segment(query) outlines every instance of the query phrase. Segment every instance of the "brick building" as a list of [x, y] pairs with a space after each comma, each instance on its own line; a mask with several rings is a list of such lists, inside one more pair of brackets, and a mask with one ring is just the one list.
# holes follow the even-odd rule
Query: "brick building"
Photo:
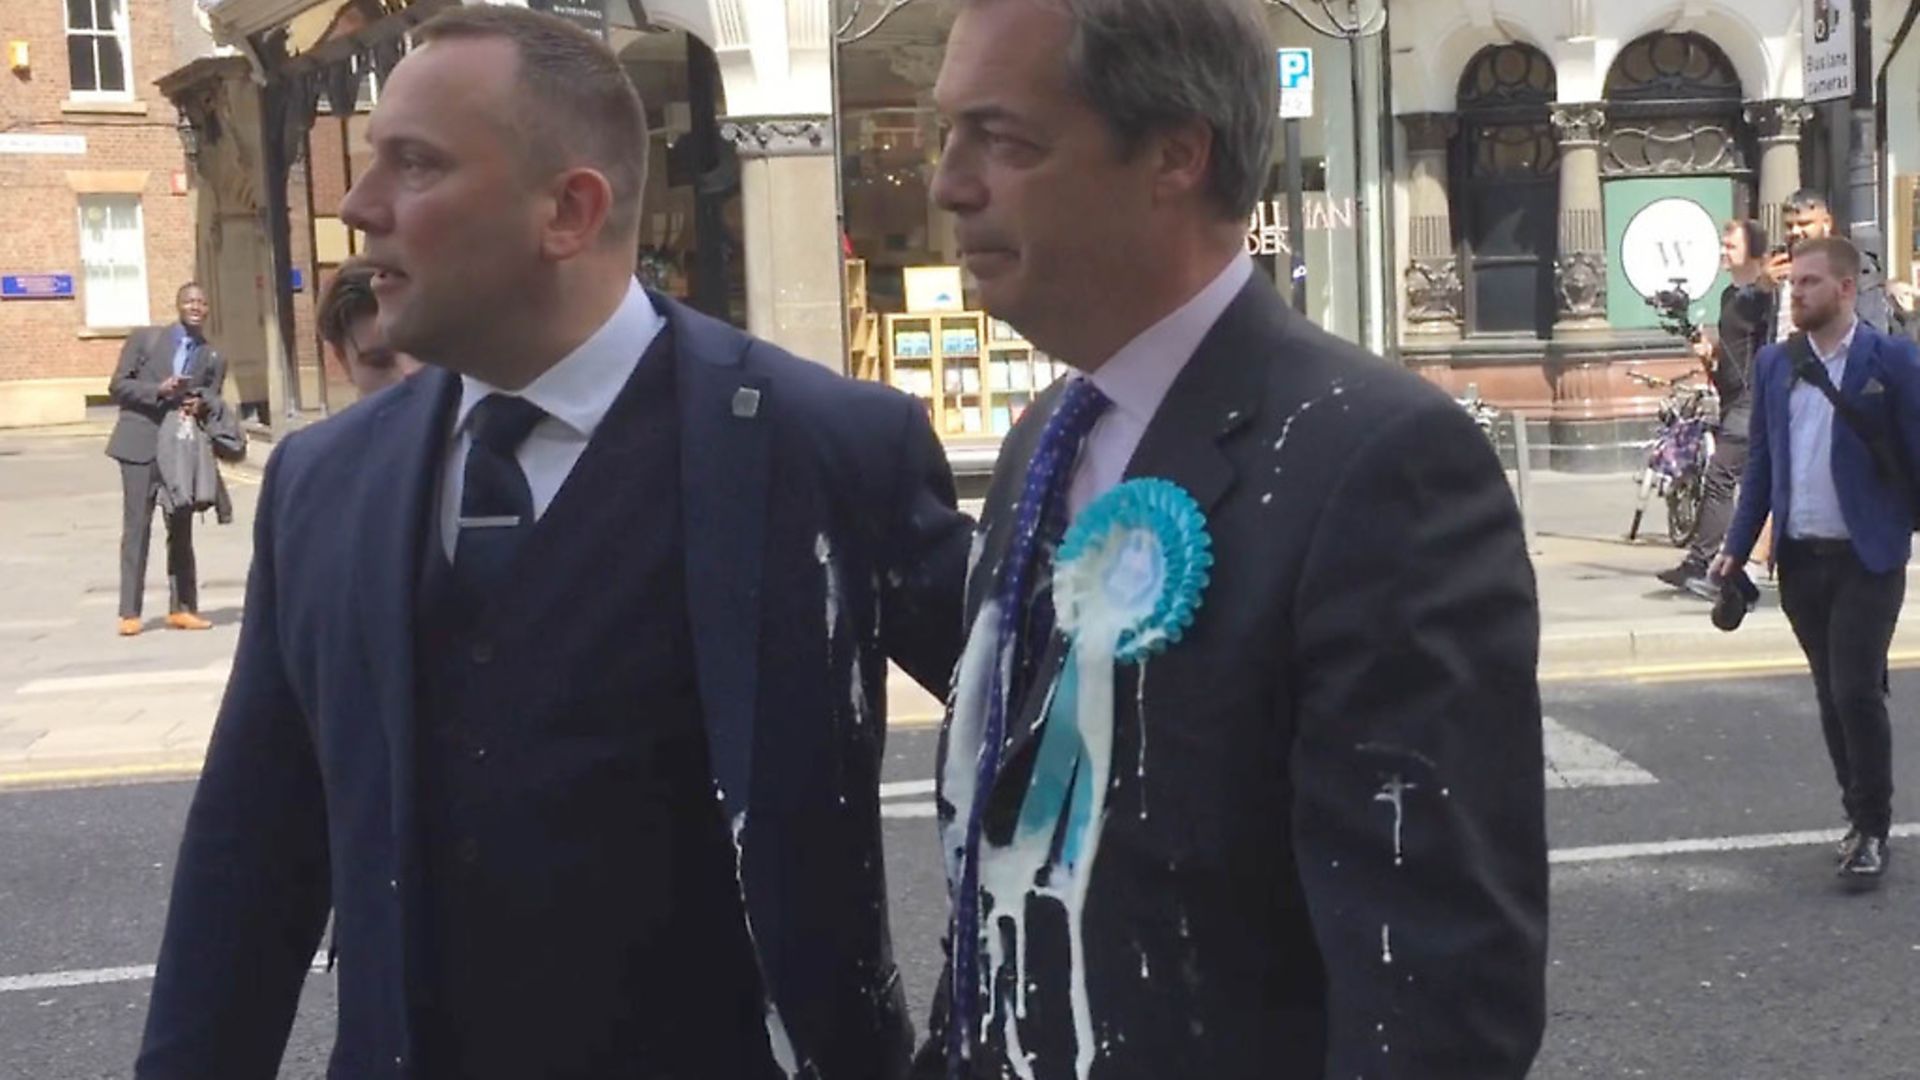
[[0, 427], [78, 421], [90, 399], [103, 399], [112, 366], [129, 328], [172, 319], [176, 288], [195, 274], [193, 199], [175, 110], [153, 81], [213, 46], [192, 0], [8, 0], [0, 6], [0, 43], [8, 66], [0, 96], [0, 271], [7, 279], [7, 299], [0, 301]]

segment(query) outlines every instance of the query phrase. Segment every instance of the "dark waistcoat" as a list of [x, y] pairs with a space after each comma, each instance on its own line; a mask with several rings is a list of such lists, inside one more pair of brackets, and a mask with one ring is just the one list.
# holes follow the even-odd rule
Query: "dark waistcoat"
[[421, 904], [416, 1009], [422, 1062], [428, 1076], [467, 1079], [762, 1077], [771, 1070], [758, 977], [742, 910], [733, 842], [714, 791], [696, 687], [685, 588], [678, 429], [672, 343], [664, 332], [639, 367], [518, 555], [510, 580], [486, 604], [473, 608], [455, 595], [437, 524], [429, 529], [418, 600], [420, 842], [428, 879]]

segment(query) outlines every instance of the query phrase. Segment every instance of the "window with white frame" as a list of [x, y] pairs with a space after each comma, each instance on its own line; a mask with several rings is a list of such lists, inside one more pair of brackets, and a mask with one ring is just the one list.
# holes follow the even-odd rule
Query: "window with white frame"
[[142, 327], [150, 322], [142, 208], [139, 195], [82, 195], [78, 203], [86, 324], [92, 328]]
[[76, 99], [131, 98], [131, 81], [127, 66], [129, 48], [126, 0], [65, 0], [71, 96]]

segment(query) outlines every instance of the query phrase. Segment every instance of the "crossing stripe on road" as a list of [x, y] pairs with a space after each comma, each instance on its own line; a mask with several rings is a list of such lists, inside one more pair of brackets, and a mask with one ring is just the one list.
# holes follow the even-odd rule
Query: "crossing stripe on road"
[[1604, 743], [1573, 730], [1548, 717], [1543, 719], [1545, 742], [1546, 782], [1549, 789], [1648, 785], [1659, 782], [1651, 773], [1618, 753]]
[[[1598, 740], [1577, 732], [1550, 718], [1543, 718], [1546, 763], [1544, 781], [1548, 789], [1564, 789], [1650, 785], [1659, 782], [1654, 775]], [[883, 800], [880, 816], [887, 819], [925, 819], [937, 816], [933, 801], [902, 802], [901, 797], [934, 794], [934, 780], [884, 783], [880, 790]]]
[[103, 674], [34, 680], [21, 685], [15, 693], [24, 696], [70, 693], [81, 693], [125, 689], [144, 689], [163, 686], [225, 685], [231, 670], [231, 659], [222, 659], [200, 668], [118, 672]]

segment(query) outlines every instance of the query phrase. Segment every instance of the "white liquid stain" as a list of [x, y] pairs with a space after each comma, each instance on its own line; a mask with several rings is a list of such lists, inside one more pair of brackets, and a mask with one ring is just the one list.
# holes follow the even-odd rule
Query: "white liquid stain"
[[1143, 655], [1137, 662], [1136, 683], [1136, 711], [1138, 738], [1136, 778], [1138, 784], [1139, 820], [1146, 821], [1149, 816], [1148, 795], [1146, 779], [1147, 749], [1148, 740], [1146, 699], [1147, 657]]
[[1373, 801], [1389, 803], [1393, 807], [1394, 815], [1393, 837], [1394, 857], [1394, 865], [1399, 866], [1403, 865], [1403, 850], [1402, 839], [1404, 819], [1404, 800], [1405, 792], [1417, 789], [1417, 785], [1407, 782], [1400, 774], [1395, 774], [1374, 796]]
[[[799, 1072], [799, 1061], [788, 1032], [770, 990], [763, 990], [764, 1020], [770, 1049], [776, 1064], [789, 1080], [795, 1080]], [[766, 974], [744, 888], [743, 865], [743, 834], [748, 818], [744, 810], [734, 817], [731, 830], [735, 853], [736, 887], [739, 893], [750, 943], [763, 987], [767, 985]]]

